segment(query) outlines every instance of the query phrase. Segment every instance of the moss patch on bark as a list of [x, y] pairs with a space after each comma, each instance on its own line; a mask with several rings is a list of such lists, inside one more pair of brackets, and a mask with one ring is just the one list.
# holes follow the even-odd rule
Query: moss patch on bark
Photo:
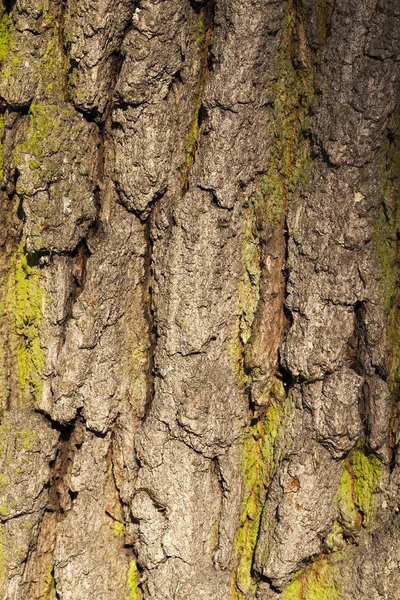
[[275, 452], [277, 439], [283, 430], [285, 421], [290, 409], [291, 401], [288, 397], [283, 404], [271, 404], [264, 415], [251, 425], [248, 432], [242, 441], [242, 465], [243, 486], [242, 507], [234, 549], [236, 564], [232, 580], [232, 600], [243, 600], [248, 592], [254, 592], [256, 588], [256, 583], [252, 575], [252, 569], [253, 557], [257, 541], [262, 512], [264, 505], [268, 486], [276, 469]]
[[374, 494], [384, 470], [384, 466], [374, 454], [366, 454], [364, 450], [360, 448], [355, 448], [345, 460], [343, 473], [336, 498], [338, 505], [342, 525], [354, 529], [364, 526], [368, 526], [373, 519], [374, 513]]
[[261, 180], [257, 195], [257, 203], [263, 206], [264, 218], [275, 228], [286, 212], [288, 203], [299, 184], [307, 182], [310, 168], [310, 145], [307, 133], [309, 126], [309, 114], [314, 95], [313, 71], [310, 52], [308, 48], [303, 24], [297, 15], [296, 6], [294, 0], [289, 0], [282, 27], [282, 39], [276, 62], [277, 80], [275, 86], [274, 101], [270, 123], [270, 127], [273, 138], [273, 143], [268, 170]]
[[129, 595], [126, 600], [142, 600], [143, 596], [140, 587], [140, 574], [135, 561], [131, 561], [129, 566], [128, 573], [128, 583]]
[[42, 285], [40, 267], [29, 263], [24, 239], [22, 239], [18, 247], [10, 275], [8, 290], [8, 311], [10, 318], [13, 344], [17, 359], [18, 376], [21, 390], [20, 405], [30, 404], [32, 399], [37, 402], [41, 399], [43, 386], [42, 379], [44, 363], [44, 351], [41, 341], [41, 324], [43, 316], [44, 300], [44, 290]]
[[334, 566], [330, 563], [329, 558], [321, 557], [297, 576], [287, 587], [281, 596], [281, 600], [340, 600], [341, 596], [340, 591], [335, 581], [334, 572]]

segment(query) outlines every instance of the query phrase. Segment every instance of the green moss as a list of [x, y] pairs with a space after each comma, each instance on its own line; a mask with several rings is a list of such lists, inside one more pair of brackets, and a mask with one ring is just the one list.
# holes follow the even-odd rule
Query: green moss
[[265, 501], [267, 489], [275, 469], [275, 448], [277, 438], [284, 425], [284, 420], [287, 415], [290, 403], [290, 398], [286, 403], [279, 405], [271, 405], [265, 414], [252, 425], [243, 440], [242, 459], [243, 494], [241, 514], [234, 549], [236, 560], [236, 566], [232, 582], [232, 599], [239, 600], [246, 597], [246, 593], [255, 590], [256, 584], [252, 576], [251, 570], [259, 529], [262, 511]]
[[0, 488], [7, 486], [10, 482], [9, 476], [6, 474], [0, 473]]
[[127, 600], [142, 600], [142, 593], [140, 587], [140, 574], [135, 561], [131, 561], [128, 572], [128, 583], [129, 595]]
[[400, 303], [400, 290], [399, 286], [400, 272], [398, 258], [399, 252], [398, 231], [400, 231], [400, 116], [399, 116], [392, 136], [386, 140], [383, 148], [381, 166], [381, 187], [384, 198], [384, 204], [380, 209], [376, 223], [374, 239], [377, 259], [380, 266], [381, 276], [381, 288], [384, 305], [387, 315], [387, 327], [390, 350], [389, 361], [390, 368], [389, 383], [392, 393], [396, 394], [396, 387], [400, 380], [400, 313], [399, 309]]
[[363, 516], [363, 522], [366, 526], [370, 521], [373, 515], [373, 496], [384, 470], [384, 466], [374, 454], [366, 455], [361, 449], [357, 448], [352, 451], [350, 458], [350, 463], [354, 480], [354, 501], [356, 505], [360, 510]]
[[320, 558], [298, 575], [287, 587], [281, 596], [281, 600], [340, 600], [341, 596], [340, 591], [335, 581], [334, 574], [334, 568], [326, 558]]
[[17, 68], [22, 62], [20, 54], [15, 52], [16, 44], [14, 29], [14, 23], [11, 14], [5, 12], [0, 22], [0, 56], [1, 68], [0, 75], [3, 80], [9, 80], [14, 77], [15, 77]]
[[12, 15], [7, 13], [4, 13], [0, 22], [0, 61], [4, 61], [8, 54], [9, 50], [15, 48], [15, 43], [13, 35], [14, 29], [14, 25]]
[[16, 437], [21, 443], [24, 449], [31, 452], [33, 448], [40, 440], [39, 436], [35, 432], [28, 429], [24, 429], [17, 432]]
[[340, 515], [340, 523], [347, 529], [353, 530], [370, 524], [374, 515], [374, 508], [373, 496], [383, 472], [384, 467], [377, 457], [371, 454], [367, 455], [361, 448], [355, 448], [344, 462], [344, 469], [339, 486], [336, 498]]
[[262, 209], [264, 219], [275, 228], [285, 215], [289, 200], [299, 185], [307, 183], [310, 169], [310, 146], [307, 132], [309, 125], [309, 114], [314, 95], [313, 73], [310, 54], [307, 45], [303, 26], [296, 13], [295, 2], [289, 0], [282, 28], [282, 39], [276, 62], [277, 78], [274, 91], [274, 102], [270, 122], [270, 130], [273, 136], [273, 144], [267, 173], [262, 177], [255, 199]]
[[259, 289], [261, 273], [260, 256], [260, 241], [256, 223], [255, 201], [251, 201], [244, 212], [242, 231], [242, 237], [241, 260], [243, 268], [242, 275], [239, 281], [238, 289], [239, 301], [238, 315], [234, 333], [231, 339], [228, 350], [238, 386], [242, 387], [247, 383], [249, 378], [245, 370], [245, 346], [249, 341], [259, 300]]
[[114, 521], [114, 531], [116, 535], [120, 537], [124, 535], [124, 523], [120, 522]]
[[[62, 100], [64, 96], [68, 66], [67, 60], [63, 52], [60, 40], [59, 27], [55, 26], [52, 32], [45, 51], [40, 60], [37, 75], [39, 82], [41, 91], [46, 97], [50, 97], [54, 101], [55, 99]], [[52, 23], [52, 16], [48, 21], [48, 25]]]
[[295, 578], [285, 589], [282, 595], [280, 600], [302, 600], [302, 584], [299, 578]]
[[41, 273], [39, 267], [29, 265], [24, 239], [22, 239], [18, 248], [10, 277], [8, 296], [8, 304], [12, 325], [13, 340], [16, 353], [19, 379], [22, 395], [22, 404], [27, 403], [32, 397], [37, 401], [42, 397], [42, 372], [44, 365], [44, 352], [41, 342], [41, 326], [44, 298], [43, 288], [41, 282]]
[[210, 37], [210, 30], [207, 26], [206, 21], [206, 7], [200, 13], [197, 23], [197, 33], [196, 42], [198, 46], [200, 54], [200, 75], [197, 93], [194, 104], [194, 108], [187, 142], [185, 152], [185, 165], [183, 173], [183, 182], [186, 186], [187, 179], [194, 162], [200, 133], [199, 117], [202, 104], [202, 100], [205, 84], [208, 78], [208, 61]]
[[40, 596], [39, 600], [51, 600], [55, 588], [54, 583], [54, 568], [51, 564], [48, 569], [48, 571], [45, 582], [45, 589], [44, 594]]

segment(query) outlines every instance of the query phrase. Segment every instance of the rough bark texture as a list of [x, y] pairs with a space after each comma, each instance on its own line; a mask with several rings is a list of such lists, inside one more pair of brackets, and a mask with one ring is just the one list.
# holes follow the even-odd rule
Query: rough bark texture
[[8, 600], [400, 600], [400, 457], [399, 448], [400, 318], [400, 4], [396, 0], [5, 0], [0, 2], [0, 246], [0, 598]]

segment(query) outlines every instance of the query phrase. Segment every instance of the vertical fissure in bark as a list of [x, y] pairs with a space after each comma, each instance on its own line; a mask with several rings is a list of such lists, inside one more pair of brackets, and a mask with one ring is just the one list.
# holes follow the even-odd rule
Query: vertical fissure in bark
[[185, 152], [185, 163], [182, 174], [182, 187], [183, 193], [188, 190], [190, 173], [196, 159], [196, 155], [200, 138], [202, 122], [204, 118], [204, 112], [202, 99], [204, 90], [212, 67], [212, 60], [211, 47], [214, 25], [214, 20], [215, 0], [209, 0], [201, 4], [200, 9], [195, 5], [196, 14], [198, 14], [196, 43], [198, 48], [200, 63], [198, 89], [197, 89], [189, 134], [187, 140]]
[[154, 396], [155, 384], [155, 354], [157, 343], [157, 332], [155, 320], [155, 311], [153, 295], [154, 279], [153, 250], [153, 240], [151, 230], [152, 230], [155, 207], [145, 223], [145, 236], [146, 244], [145, 267], [144, 279], [142, 283], [145, 315], [148, 325], [149, 345], [147, 370], [146, 401], [144, 412], [144, 420], [148, 415], [151, 408]]
[[[243, 379], [249, 396], [252, 419], [244, 446], [243, 470], [244, 476], [244, 502], [237, 536], [235, 553], [238, 557], [233, 578], [233, 599], [252, 598], [258, 583], [252, 568], [254, 552], [258, 541], [261, 516], [269, 485], [277, 468], [274, 446], [283, 432], [285, 420], [290, 411], [291, 391], [296, 381], [292, 374], [281, 364], [279, 349], [289, 330], [293, 319], [285, 304], [289, 274], [286, 267], [289, 241], [287, 215], [290, 199], [299, 197], [308, 184], [311, 167], [311, 139], [309, 121], [314, 100], [314, 79], [320, 57], [311, 53], [304, 24], [296, 1], [290, 1], [287, 5], [281, 33], [281, 43], [276, 63], [277, 80], [270, 124], [273, 140], [268, 169], [261, 179], [255, 195], [250, 201], [245, 217], [250, 225], [250, 234], [245, 232], [250, 247], [257, 245], [259, 249], [244, 253], [244, 266], [253, 282], [254, 314], [250, 336], [246, 341], [241, 334]], [[259, 455], [259, 472], [253, 474], [246, 465], [247, 451], [251, 457]], [[257, 287], [254, 284], [254, 258], [259, 271]], [[331, 18], [331, 11], [324, 11], [324, 24]], [[254, 512], [245, 505], [252, 501], [256, 507]], [[323, 43], [328, 35], [324, 34]]]
[[400, 93], [398, 92], [398, 102], [396, 112], [392, 115], [391, 128], [385, 142], [381, 159], [381, 183], [384, 199], [378, 215], [375, 233], [375, 240], [377, 257], [381, 270], [381, 290], [383, 295], [387, 322], [386, 326], [389, 349], [387, 380], [391, 394], [390, 405], [390, 426], [388, 430], [388, 442], [391, 449], [391, 457], [390, 466], [393, 471], [398, 451], [398, 439], [400, 428], [400, 295], [400, 168]]

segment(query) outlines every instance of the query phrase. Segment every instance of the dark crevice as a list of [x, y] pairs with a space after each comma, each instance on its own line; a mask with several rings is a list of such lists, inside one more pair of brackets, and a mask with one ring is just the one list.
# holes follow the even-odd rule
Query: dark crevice
[[[17, 216], [20, 221], [24, 221], [25, 219], [25, 213], [23, 207], [23, 199], [19, 197], [19, 201], [17, 211]], [[19, 172], [17, 175], [17, 169], [16, 172], [16, 178], [14, 183], [14, 187], [17, 179], [19, 175]]]
[[68, 424], [61, 424], [53, 420], [46, 414], [46, 418], [54, 429], [59, 432], [59, 448], [55, 459], [53, 462], [52, 478], [50, 482], [49, 493], [49, 500], [46, 510], [50, 512], [54, 512], [62, 516], [70, 507], [71, 502], [76, 498], [77, 493], [70, 490], [68, 483], [74, 455], [84, 440], [84, 432], [85, 428], [80, 416], [78, 415], [74, 421]]
[[215, 4], [215, 0], [211, 0], [200, 4], [195, 2], [191, 4], [198, 16], [198, 31], [196, 43], [200, 54], [199, 77], [197, 94], [194, 99], [194, 112], [191, 120], [190, 129], [188, 135], [185, 154], [185, 163], [182, 170], [182, 193], [185, 193], [189, 187], [189, 175], [195, 161], [200, 139], [201, 127], [206, 117], [206, 112], [203, 107], [202, 98], [206, 84], [213, 67], [213, 59], [211, 51], [211, 43], [214, 30]]
[[153, 241], [151, 231], [152, 223], [152, 219], [148, 219], [145, 226], [145, 235], [147, 251], [145, 255], [145, 275], [143, 283], [144, 288], [145, 308], [145, 317], [148, 324], [149, 338], [149, 353], [147, 370], [146, 401], [144, 411], [144, 419], [148, 416], [151, 408], [154, 396], [155, 379], [155, 363], [154, 359], [157, 340], [157, 333], [154, 315], [153, 288], [154, 273], [153, 260]]
[[364, 322], [365, 318], [365, 307], [363, 302], [357, 301], [354, 307], [354, 328], [353, 333], [348, 342], [346, 354], [346, 361], [349, 367], [361, 376], [365, 376], [365, 368], [363, 364], [367, 344], [365, 326]]
[[278, 364], [278, 368], [277, 371], [282, 382], [286, 393], [288, 395], [293, 388], [296, 383], [296, 379], [290, 372], [290, 371], [283, 367], [282, 364]]
[[3, 4], [4, 6], [5, 12], [10, 13], [11, 13], [16, 3], [16, 0], [3, 0]]
[[318, 152], [318, 155], [322, 160], [327, 167], [332, 170], [337, 170], [341, 167], [340, 166], [332, 162], [329, 157], [328, 153], [321, 142], [318, 140], [314, 140], [315, 142], [315, 146], [314, 146]]

